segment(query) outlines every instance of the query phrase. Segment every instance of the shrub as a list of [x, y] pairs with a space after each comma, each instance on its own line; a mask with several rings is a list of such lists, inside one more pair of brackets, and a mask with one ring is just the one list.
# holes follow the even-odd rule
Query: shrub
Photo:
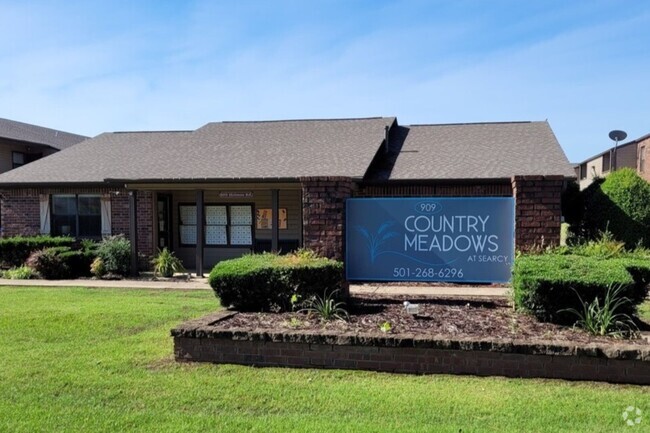
[[43, 278], [48, 279], [63, 279], [68, 278], [70, 274], [70, 270], [67, 265], [60, 256], [60, 247], [56, 248], [49, 248], [33, 252], [27, 260], [26, 264], [35, 271]]
[[294, 294], [301, 299], [306, 299], [321, 293], [340, 289], [343, 281], [343, 263], [325, 258], [299, 256], [294, 254], [282, 256], [270, 253], [247, 255], [239, 258], [218, 263], [210, 273], [209, 282], [223, 305], [229, 305], [241, 311], [269, 311], [273, 309], [287, 310], [291, 308], [290, 301]]
[[99, 257], [95, 257], [93, 261], [90, 266], [90, 270], [93, 275], [98, 278], [100, 278], [106, 274], [106, 270], [104, 266], [103, 260]]
[[51, 247], [67, 246], [71, 247], [75, 242], [74, 238], [66, 237], [36, 236], [19, 236], [15, 237], [4, 238], [0, 239], [0, 263], [8, 267], [18, 267], [23, 265], [30, 255], [35, 251]]
[[1, 277], [7, 279], [17, 279], [22, 280], [36, 278], [37, 276], [31, 268], [27, 266], [22, 266], [3, 271], [1, 273]]
[[90, 265], [94, 258], [94, 253], [90, 251], [72, 250], [69, 246], [48, 248], [32, 253], [26, 262], [27, 266], [34, 270], [44, 279], [69, 279], [90, 276]]
[[515, 261], [513, 276], [514, 303], [517, 308], [531, 313], [540, 320], [566, 324], [571, 324], [571, 314], [561, 310], [574, 309], [578, 310], [583, 306], [579, 298], [589, 304], [597, 298], [603, 303], [608, 287], [613, 284], [621, 285], [620, 295], [627, 298], [631, 301], [621, 313], [634, 315], [637, 304], [643, 302], [648, 292], [647, 284], [650, 280], [650, 263], [646, 260], [631, 258], [616, 258], [605, 260], [595, 257], [568, 255], [545, 254], [541, 255], [520, 256]]
[[582, 225], [582, 231], [587, 238], [594, 239], [603, 231], [608, 230], [612, 233], [614, 238], [623, 242], [629, 250], [633, 248], [641, 241], [643, 246], [650, 246], [650, 184], [639, 176], [635, 171], [629, 168], [624, 168], [611, 173], [606, 179], [593, 182], [583, 193], [584, 205], [584, 215]]
[[101, 258], [106, 272], [124, 276], [128, 275], [130, 271], [131, 251], [130, 241], [121, 235], [104, 238], [97, 248], [97, 256]]
[[163, 248], [151, 261], [155, 275], [160, 275], [164, 277], [172, 277], [175, 272], [186, 272], [180, 259], [174, 255], [174, 253], [169, 251], [167, 248]]

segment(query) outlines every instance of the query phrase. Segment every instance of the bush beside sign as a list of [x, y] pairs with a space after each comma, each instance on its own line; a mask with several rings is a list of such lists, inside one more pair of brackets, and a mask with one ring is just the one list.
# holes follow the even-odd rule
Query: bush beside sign
[[361, 281], [435, 281], [458, 282], [509, 282], [514, 255], [514, 198], [360, 198], [347, 200], [346, 225], [346, 259], [347, 279]]

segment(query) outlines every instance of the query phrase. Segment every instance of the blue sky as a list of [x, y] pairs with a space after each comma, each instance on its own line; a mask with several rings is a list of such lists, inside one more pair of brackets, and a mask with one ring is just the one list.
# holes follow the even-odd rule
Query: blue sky
[[548, 119], [571, 162], [576, 162], [611, 146], [607, 133], [614, 128], [626, 130], [631, 140], [650, 132], [650, 1], [520, 1], [353, 1], [85, 1], [0, 1], [0, 117], [27, 122], [93, 136], [105, 131], [194, 129], [210, 121], [383, 116], [396, 115], [401, 124], [528, 120]]

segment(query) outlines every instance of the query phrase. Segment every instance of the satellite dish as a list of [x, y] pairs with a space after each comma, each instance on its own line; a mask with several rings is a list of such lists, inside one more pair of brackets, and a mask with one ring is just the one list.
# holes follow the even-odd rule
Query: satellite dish
[[614, 141], [620, 141], [624, 140], [627, 136], [627, 133], [621, 130], [612, 130], [609, 134], [609, 138]]

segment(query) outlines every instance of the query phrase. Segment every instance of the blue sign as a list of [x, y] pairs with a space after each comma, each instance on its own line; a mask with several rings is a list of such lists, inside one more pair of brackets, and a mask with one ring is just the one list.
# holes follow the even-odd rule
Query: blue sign
[[514, 255], [514, 198], [359, 198], [347, 200], [346, 235], [346, 271], [348, 280], [367, 281], [434, 281], [457, 282], [509, 282]]

